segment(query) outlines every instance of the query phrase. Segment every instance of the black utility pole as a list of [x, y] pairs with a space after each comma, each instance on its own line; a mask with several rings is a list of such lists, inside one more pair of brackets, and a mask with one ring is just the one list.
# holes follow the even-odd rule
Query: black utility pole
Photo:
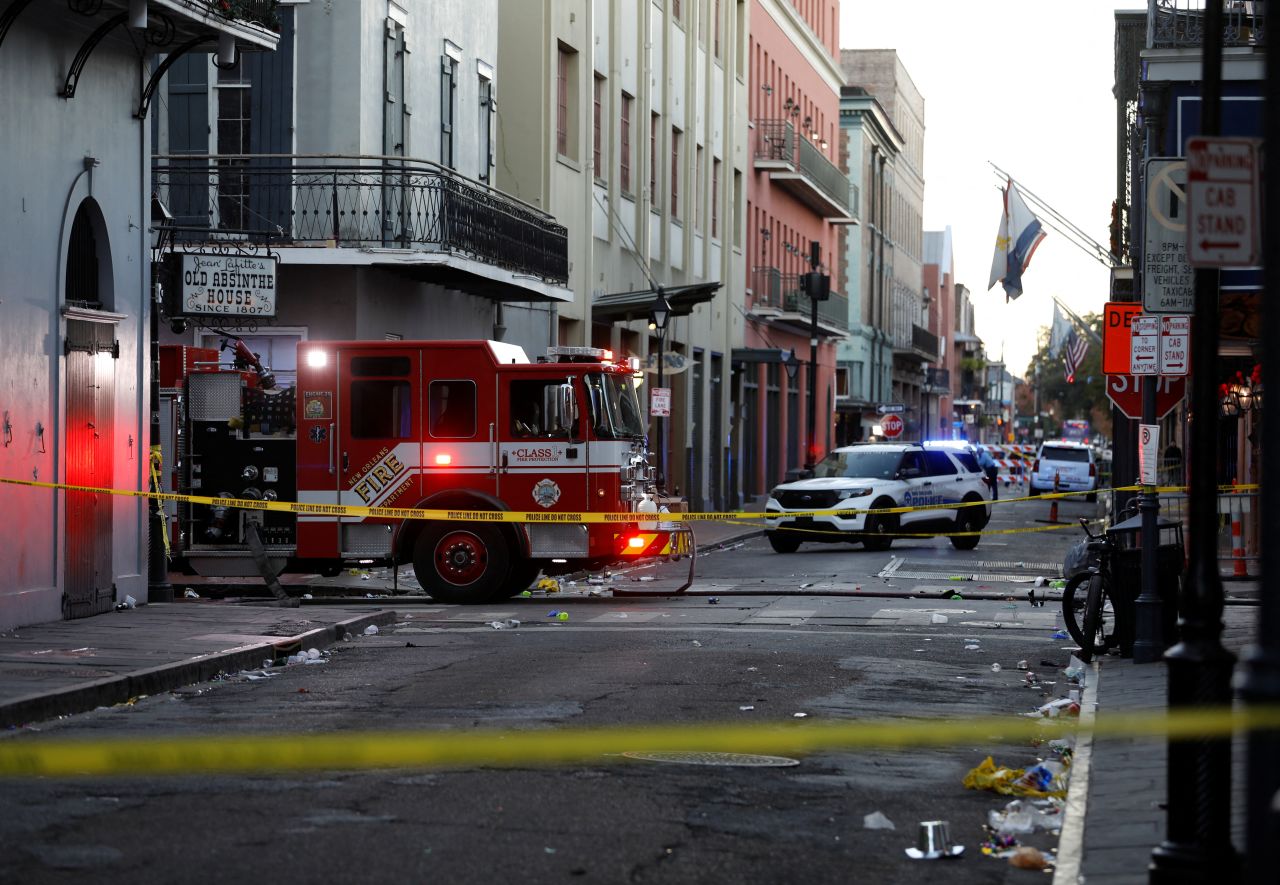
[[[1276, 577], [1280, 572], [1280, 472], [1280, 421], [1276, 418], [1274, 404], [1262, 411], [1262, 427], [1261, 550], [1262, 582], [1255, 644], [1244, 652], [1239, 683], [1240, 695], [1250, 708], [1280, 705], [1280, 590]], [[1270, 858], [1280, 841], [1280, 812], [1273, 803], [1280, 788], [1280, 732], [1255, 730], [1248, 735], [1247, 760], [1247, 809], [1245, 881], [1251, 885], [1274, 882], [1275, 868]], [[1280, 308], [1272, 294], [1280, 291], [1280, 264], [1273, 260], [1280, 252], [1280, 176], [1273, 174], [1263, 177], [1262, 218], [1271, 221], [1263, 225], [1264, 292], [1269, 296], [1263, 298], [1261, 341], [1280, 341]], [[1270, 158], [1272, 171], [1280, 158], [1270, 149], [1280, 143], [1280, 59], [1272, 50], [1275, 40], [1267, 42], [1265, 83], [1263, 93], [1263, 169]], [[1270, 354], [1262, 360], [1263, 392], [1280, 391], [1280, 368]]]
[[818, 456], [816, 433], [816, 409], [818, 334], [818, 303], [830, 297], [829, 275], [821, 274], [818, 269], [820, 265], [820, 243], [811, 240], [810, 247], [810, 272], [805, 274], [802, 281], [802, 287], [809, 296], [811, 303], [811, 325], [808, 404], [808, 436], [805, 469], [812, 472]]
[[[1180, 642], [1167, 652], [1169, 709], [1174, 712], [1199, 707], [1228, 708], [1231, 702], [1230, 678], [1235, 659], [1221, 644], [1224, 593], [1217, 565], [1217, 531], [1218, 399], [1215, 385], [1220, 321], [1218, 309], [1219, 273], [1215, 268], [1196, 268], [1192, 353], [1192, 414], [1190, 500], [1190, 564], [1181, 599]], [[1169, 740], [1167, 760], [1167, 828], [1165, 841], [1152, 852], [1150, 883], [1235, 882], [1239, 864], [1230, 836], [1231, 738]], [[1211, 1], [1204, 6], [1201, 136], [1220, 135], [1221, 120], [1223, 4]]]

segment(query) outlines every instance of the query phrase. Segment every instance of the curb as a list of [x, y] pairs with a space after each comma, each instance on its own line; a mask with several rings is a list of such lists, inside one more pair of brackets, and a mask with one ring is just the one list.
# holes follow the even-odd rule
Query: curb
[[115, 705], [136, 697], [156, 694], [212, 679], [222, 672], [261, 667], [264, 656], [273, 657], [280, 648], [294, 645], [324, 647], [338, 641], [347, 633], [359, 633], [369, 625], [381, 626], [396, 621], [395, 610], [385, 610], [357, 616], [274, 642], [264, 642], [130, 672], [67, 688], [29, 695], [0, 705], [0, 728], [14, 728], [37, 722], [90, 711], [99, 707]]
[[1057, 862], [1051, 885], [1079, 885], [1081, 874], [1093, 739], [1091, 729], [1097, 714], [1097, 695], [1100, 678], [1100, 669], [1096, 660], [1091, 663], [1089, 673], [1090, 678], [1081, 697], [1080, 723], [1083, 739], [1077, 741], [1073, 754], [1072, 767], [1064, 813], [1064, 820], [1056, 852]]

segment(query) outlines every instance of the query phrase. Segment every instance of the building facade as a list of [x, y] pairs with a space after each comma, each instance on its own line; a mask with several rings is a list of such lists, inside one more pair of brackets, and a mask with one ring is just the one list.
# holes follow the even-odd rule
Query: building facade
[[[157, 54], [189, 44], [188, 53], [199, 57], [268, 54], [276, 45], [275, 3], [237, 4], [235, 14], [221, 15], [211, 5], [153, 0], [138, 4], [8, 4], [0, 31], [0, 120], [0, 151], [7, 160], [0, 176], [0, 200], [8, 209], [0, 222], [0, 322], [6, 346], [0, 356], [3, 421], [0, 477], [131, 491], [146, 488], [149, 441], [148, 381], [152, 210], [149, 183], [152, 129], [143, 115], [155, 84], [151, 70]], [[11, 521], [0, 561], [0, 629], [108, 611], [126, 597], [148, 601], [145, 499], [0, 483], [4, 510], [23, 515]]]
[[[741, 494], [739, 396], [730, 356], [743, 339], [743, 208], [746, 197], [745, 60], [749, 13], [745, 0], [548, 0], [499, 4], [499, 68], [505, 87], [498, 115], [498, 138], [506, 151], [495, 175], [499, 187], [555, 216], [569, 230], [569, 300], [555, 307], [554, 334], [562, 344], [602, 346], [641, 362], [643, 401], [656, 386], [671, 390], [670, 417], [651, 417], [651, 449], [658, 449], [667, 490], [699, 508], [733, 506]], [[649, 326], [659, 286], [672, 311], [665, 330]]]
[[951, 422], [953, 397], [951, 383], [957, 368], [956, 354], [949, 343], [955, 340], [956, 316], [953, 243], [950, 226], [941, 231], [925, 231], [924, 239], [923, 292], [928, 318], [927, 329], [938, 338], [938, 358], [925, 365], [925, 382], [921, 390], [922, 406], [922, 439], [950, 439], [954, 436]]
[[[777, 0], [752, 0], [748, 52], [750, 129], [752, 164], [747, 191], [746, 262], [749, 269], [745, 342], [739, 361], [745, 381], [742, 403], [744, 487], [748, 499], [765, 493], [788, 474], [816, 461], [835, 443], [836, 343], [847, 336], [849, 314], [838, 244], [843, 226], [856, 224], [856, 198], [838, 164], [840, 143], [838, 40], [839, 6], [834, 0], [800, 3]], [[830, 298], [812, 300], [801, 285], [801, 275], [815, 271], [829, 277]]]

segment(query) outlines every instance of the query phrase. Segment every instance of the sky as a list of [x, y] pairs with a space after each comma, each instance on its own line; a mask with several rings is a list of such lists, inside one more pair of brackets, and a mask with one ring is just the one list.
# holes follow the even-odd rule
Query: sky
[[975, 305], [976, 329], [991, 360], [1003, 355], [1010, 372], [1021, 378], [1035, 350], [1039, 328], [1052, 324], [1054, 295], [1078, 314], [1100, 311], [1108, 296], [1109, 272], [1103, 264], [1050, 228], [1023, 276], [1023, 296], [1007, 304], [1001, 284], [987, 290], [1002, 204], [995, 164], [1099, 243], [1107, 245], [1111, 205], [1116, 193], [1116, 103], [1111, 92], [1114, 79], [1114, 10], [1146, 8], [1144, 1], [1074, 0], [1069, 3], [1040, 0], [903, 0], [840, 0], [840, 47], [895, 50], [925, 100], [924, 230], [952, 229], [956, 282], [966, 284]]

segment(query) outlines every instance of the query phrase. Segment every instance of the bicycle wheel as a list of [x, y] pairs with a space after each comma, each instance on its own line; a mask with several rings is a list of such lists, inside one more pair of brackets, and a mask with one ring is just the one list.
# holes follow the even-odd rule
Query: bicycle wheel
[[[1068, 632], [1081, 649], [1080, 657], [1087, 662], [1095, 653], [1099, 653], [1105, 648], [1107, 636], [1111, 628], [1112, 612], [1108, 610], [1110, 605], [1109, 594], [1105, 592], [1101, 576], [1096, 576], [1089, 572], [1084, 572], [1071, 577], [1064, 590], [1062, 600], [1064, 623]], [[1094, 589], [1094, 577], [1096, 577], [1097, 604], [1092, 608], [1093, 616], [1090, 623], [1090, 591]]]

